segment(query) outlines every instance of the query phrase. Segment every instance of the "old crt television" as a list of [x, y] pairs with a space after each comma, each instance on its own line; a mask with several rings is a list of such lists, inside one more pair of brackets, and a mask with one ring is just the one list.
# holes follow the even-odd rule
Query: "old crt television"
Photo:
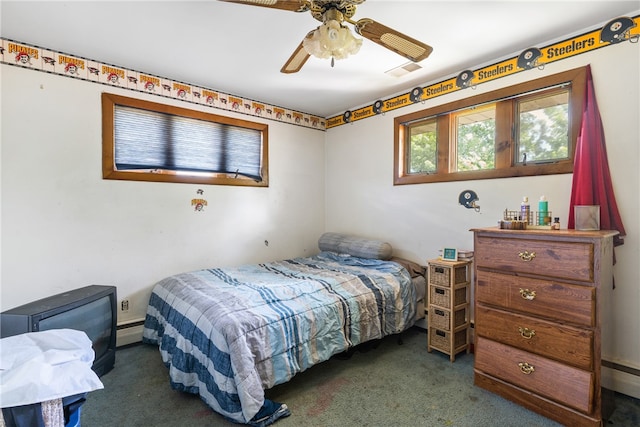
[[0, 337], [3, 338], [24, 333], [64, 328], [84, 331], [92, 342], [95, 357], [92, 368], [98, 376], [104, 375], [113, 368], [115, 361], [116, 339], [117, 294], [115, 286], [92, 285], [62, 293], [32, 302], [0, 313]]

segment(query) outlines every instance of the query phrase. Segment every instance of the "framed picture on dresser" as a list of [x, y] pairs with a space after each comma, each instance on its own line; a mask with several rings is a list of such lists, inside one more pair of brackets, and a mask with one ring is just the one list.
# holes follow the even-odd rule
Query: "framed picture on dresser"
[[458, 252], [456, 248], [443, 248], [442, 253], [442, 259], [446, 261], [457, 261], [458, 259]]

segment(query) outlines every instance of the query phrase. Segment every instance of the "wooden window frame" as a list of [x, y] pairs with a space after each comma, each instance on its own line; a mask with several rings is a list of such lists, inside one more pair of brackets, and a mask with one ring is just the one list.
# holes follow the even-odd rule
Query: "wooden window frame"
[[[406, 128], [407, 131], [410, 135], [412, 132], [412, 125], [415, 124], [419, 126], [422, 126], [429, 123], [426, 122], [433, 122], [435, 125], [436, 129], [435, 133], [438, 134], [438, 117], [428, 117], [430, 118], [425, 118], [418, 123], [416, 123], [408, 124]], [[436, 153], [436, 159], [434, 159], [437, 168], [438, 161], [437, 163], [437, 151]], [[411, 150], [411, 148], [407, 146], [407, 150]], [[436, 137], [436, 142], [439, 137], [437, 135]], [[424, 173], [433, 173], [431, 172], [421, 172]], [[410, 152], [407, 156], [411, 156]], [[421, 173], [419, 172], [411, 172], [414, 173]], [[406, 165], [409, 166], [409, 164]], [[437, 146], [436, 149], [437, 150]]]
[[[566, 88], [558, 87], [530, 94], [526, 94], [513, 100], [513, 110], [514, 118], [520, 115], [520, 111], [519, 107], [521, 103], [526, 102], [533, 99], [540, 98], [540, 95], [547, 96], [552, 96], [561, 92], [564, 93]], [[520, 165], [527, 163], [531, 164], [538, 163], [550, 163], [560, 161], [557, 159], [528, 159], [527, 162], [523, 162], [520, 153], [520, 145], [521, 141], [519, 140], [521, 131], [519, 120], [517, 124], [514, 128], [514, 160], [515, 164]], [[571, 141], [568, 141], [570, 149], [571, 146]], [[569, 100], [570, 98], [570, 92], [569, 94]], [[569, 155], [568, 151], [567, 155]]]
[[[451, 127], [451, 133], [449, 137], [450, 146], [449, 155], [450, 164], [449, 165], [449, 171], [454, 172], [469, 172], [467, 171], [459, 171], [459, 160], [458, 155], [460, 142], [458, 138], [458, 118], [468, 115], [477, 111], [494, 110], [494, 116], [497, 116], [498, 112], [498, 108], [497, 103], [489, 103], [487, 104], [478, 105], [477, 108], [469, 108], [452, 112], [447, 115], [450, 119]], [[495, 154], [494, 152], [494, 163], [495, 165]], [[495, 170], [494, 166], [491, 170]], [[485, 171], [489, 169], [481, 169]], [[494, 145], [494, 150], [495, 152], [495, 143]], [[494, 117], [494, 122], [496, 121]]]
[[[104, 179], [180, 183], [241, 186], [264, 187], [269, 187], [268, 160], [268, 125], [189, 109], [106, 93], [102, 93], [102, 170]], [[190, 174], [169, 170], [142, 170], [138, 171], [128, 170], [117, 170], [115, 163], [115, 142], [114, 121], [116, 104], [124, 106], [195, 119], [233, 126], [252, 129], [260, 131], [262, 136], [261, 151], [261, 180], [257, 181], [248, 177], [226, 173], [200, 173]]]
[[[396, 117], [394, 121], [394, 185], [414, 184], [514, 177], [572, 173], [576, 143], [580, 130], [586, 83], [586, 67], [582, 67], [526, 82], [419, 111]], [[569, 115], [569, 158], [550, 163], [519, 165], [515, 163], [515, 153], [516, 145], [513, 137], [513, 126], [496, 127], [495, 169], [457, 172], [451, 168], [451, 161], [455, 165], [449, 141], [450, 135], [450, 113], [489, 103], [496, 103], [496, 118], [507, 119], [509, 123], [513, 123], [514, 111], [511, 98], [558, 86], [569, 83], [571, 89]], [[429, 174], [406, 174], [407, 157], [406, 124], [429, 118], [438, 116], [438, 139], [437, 172]]]

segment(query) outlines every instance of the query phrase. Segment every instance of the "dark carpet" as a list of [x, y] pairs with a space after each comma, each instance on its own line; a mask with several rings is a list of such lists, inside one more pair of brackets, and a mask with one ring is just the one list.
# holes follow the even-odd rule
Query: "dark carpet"
[[[452, 364], [448, 356], [435, 351], [428, 353], [426, 347], [426, 331], [415, 327], [402, 334], [403, 345], [398, 345], [398, 337], [388, 337], [353, 353], [350, 357], [336, 357], [299, 374], [289, 382], [266, 391], [267, 398], [288, 404], [292, 415], [276, 422], [274, 427], [311, 426], [315, 427], [372, 426], [485, 426], [550, 427], [558, 424], [473, 385], [473, 354], [460, 354]], [[89, 394], [80, 412], [83, 427], [213, 426], [236, 426], [208, 408], [198, 396], [175, 391], [170, 388], [167, 369], [163, 364], [157, 347], [143, 344], [117, 349], [115, 369], [101, 378], [106, 388]], [[640, 426], [640, 400], [616, 393], [616, 408], [605, 426]]]

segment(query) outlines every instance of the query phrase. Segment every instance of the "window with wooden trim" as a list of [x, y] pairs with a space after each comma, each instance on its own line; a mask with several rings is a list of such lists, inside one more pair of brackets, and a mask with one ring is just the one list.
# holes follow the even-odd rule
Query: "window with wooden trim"
[[424, 110], [396, 117], [394, 121], [394, 185], [569, 173], [573, 172], [573, 159], [580, 126], [587, 69], [583, 67]]
[[435, 172], [437, 163], [437, 118], [430, 118], [416, 123], [407, 125], [407, 141], [408, 157], [409, 161], [408, 166], [408, 173], [413, 174], [426, 174]]
[[514, 139], [516, 146], [516, 164], [523, 165], [541, 163], [551, 163], [568, 159], [570, 146], [569, 139], [569, 100], [570, 90], [566, 86], [520, 97], [514, 101], [515, 119], [515, 132]]
[[451, 169], [459, 172], [475, 170], [491, 170], [495, 168], [495, 145], [496, 121], [496, 104], [491, 104], [482, 106], [469, 108], [451, 114], [453, 134], [451, 136], [454, 162]]
[[107, 179], [267, 187], [268, 183], [268, 125], [111, 94], [102, 93], [103, 146], [103, 178]]

